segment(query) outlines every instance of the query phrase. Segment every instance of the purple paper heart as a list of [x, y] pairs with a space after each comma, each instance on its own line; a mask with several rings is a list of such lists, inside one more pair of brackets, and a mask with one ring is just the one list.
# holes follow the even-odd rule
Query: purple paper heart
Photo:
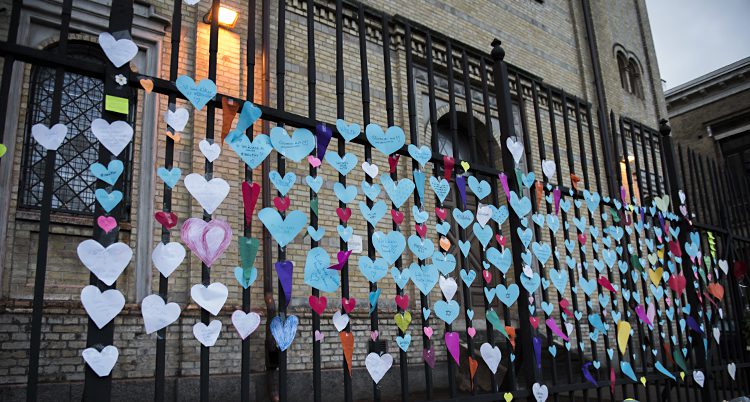
[[292, 283], [293, 265], [292, 261], [279, 261], [274, 264], [276, 269], [278, 278], [284, 291], [285, 297], [285, 305], [288, 305], [291, 299], [292, 287]]
[[466, 180], [465, 176], [460, 175], [456, 175], [456, 184], [459, 191], [460, 196], [462, 204], [462, 209], [465, 210], [466, 208]]
[[582, 371], [585, 378], [589, 381], [596, 386], [598, 386], [597, 382], [594, 378], [589, 370], [590, 366], [592, 366], [592, 362], [586, 362], [582, 367]]
[[348, 259], [352, 252], [352, 250], [348, 250], [346, 251], [339, 251], [337, 255], [337, 257], [338, 263], [329, 267], [328, 269], [338, 270], [340, 271], [348, 260]]
[[431, 346], [430, 348], [427, 349], [423, 349], [423, 358], [426, 363], [432, 368], [436, 367], [435, 366], [436, 358], [433, 350]]
[[559, 212], [561, 196], [561, 191], [559, 187], [556, 187], [553, 191], [555, 214], [558, 214]]
[[459, 336], [458, 332], [446, 332], [444, 337], [447, 348], [457, 365], [460, 365], [460, 353]]
[[498, 176], [502, 184], [503, 189], [506, 196], [506, 199], [509, 203], [510, 199], [510, 192], [507, 175], [504, 173], [499, 173]]
[[224, 221], [216, 219], [206, 222], [198, 218], [189, 218], [182, 224], [180, 237], [184, 244], [204, 263], [209, 267], [215, 262], [228, 247], [232, 238], [232, 231], [230, 225]]
[[538, 337], [534, 337], [533, 340], [533, 345], [535, 352], [536, 360], [538, 369], [541, 369], [541, 339]]
[[316, 127], [317, 147], [317, 159], [323, 160], [325, 154], [333, 133], [332, 128], [328, 127], [325, 123], [318, 123]]
[[623, 203], [627, 203], [629, 201], [627, 200], [626, 199], [626, 190], [624, 186], [621, 186], [620, 191], [620, 198]]

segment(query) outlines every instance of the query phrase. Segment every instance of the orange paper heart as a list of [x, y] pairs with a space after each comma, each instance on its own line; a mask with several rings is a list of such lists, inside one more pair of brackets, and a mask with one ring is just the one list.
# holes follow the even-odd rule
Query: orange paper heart
[[509, 340], [513, 349], [515, 349], [516, 330], [514, 327], [510, 326], [505, 326], [506, 333], [508, 334]]
[[354, 342], [353, 334], [350, 332], [343, 332], [342, 330], [339, 334], [342, 345], [343, 350], [350, 376], [351, 376], [352, 372], [352, 358], [353, 354]]
[[570, 173], [571, 182], [574, 189], [577, 190], [577, 186], [581, 179], [580, 177], [572, 173]]
[[721, 301], [723, 299], [725, 291], [723, 286], [717, 283], [713, 283], [708, 285], [708, 289], [709, 293], [715, 297], [717, 299]]
[[221, 136], [222, 142], [228, 134], [231, 128], [234, 119], [239, 109], [240, 104], [227, 97], [222, 97], [222, 106], [223, 116]]
[[442, 237], [439, 243], [442, 249], [447, 252], [450, 248], [451, 247], [451, 243], [446, 237]]
[[140, 83], [146, 92], [147, 93], [151, 93], [154, 85], [152, 80], [148, 79], [140, 79]]
[[179, 142], [181, 138], [180, 134], [177, 132], [172, 133], [172, 132], [168, 130], [166, 133], [167, 137], [171, 138], [174, 142]]
[[536, 201], [536, 207], [538, 210], [541, 203], [544, 192], [543, 190], [543, 186], [542, 182], [537, 180], [535, 183]]
[[470, 371], [470, 375], [472, 387], [473, 389], [474, 383], [474, 379], [478, 366], [478, 361], [472, 358], [473, 357], [468, 357]]

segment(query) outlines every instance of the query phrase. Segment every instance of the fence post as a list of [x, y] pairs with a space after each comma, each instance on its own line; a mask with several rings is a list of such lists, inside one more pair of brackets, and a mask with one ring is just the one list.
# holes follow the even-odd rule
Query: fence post
[[[680, 173], [677, 168], [671, 134], [671, 128], [665, 118], [659, 122], [659, 131], [661, 135], [661, 143], [662, 153], [667, 171], [665, 173], [668, 179], [669, 192], [673, 208], [677, 208], [680, 204], [679, 191], [683, 185]], [[717, 398], [713, 389], [713, 378], [708, 369], [706, 355], [707, 351], [702, 340], [705, 334], [699, 338], [693, 332], [693, 341], [690, 342], [694, 356], [695, 367], [691, 367], [694, 370], [698, 369], [703, 371], [705, 375], [705, 385], [700, 389], [702, 401], [713, 401]], [[688, 303], [691, 307], [690, 316], [697, 322], [701, 322], [703, 318], [698, 315], [702, 308], [702, 304], [696, 289], [698, 285], [696, 282], [698, 274], [694, 274], [693, 262], [685, 254], [682, 261], [683, 274], [686, 279], [686, 292]], [[693, 228], [688, 219], [679, 219], [680, 230], [677, 241], [682, 249], [689, 238], [689, 232]], [[671, 349], [674, 350], [675, 345], [671, 345]]]
[[[500, 124], [501, 138], [501, 144], [505, 144], [508, 138], [515, 137], [513, 111], [507, 65], [504, 61], [505, 51], [502, 47], [500, 39], [495, 39], [492, 43], [491, 57], [494, 63], [493, 68], [493, 77], [498, 108], [498, 116]], [[519, 341], [517, 345], [520, 349], [515, 362], [519, 366], [516, 372], [524, 375], [527, 389], [530, 390], [534, 382], [533, 353], [531, 340], [533, 336], [530, 329], [529, 312], [527, 308], [518, 308], [519, 314]], [[515, 229], [520, 227], [520, 220], [515, 213], [510, 213], [509, 220], [511, 231], [509, 235], [511, 242], [511, 247], [515, 279], [515, 283], [521, 283], [521, 279], [523, 262], [521, 254], [524, 249], [520, 238]], [[508, 147], [502, 145], [502, 162], [503, 170], [507, 175], [515, 174], [515, 166], [513, 157]], [[512, 382], [509, 375], [506, 375], [502, 385], [502, 390], [510, 390]], [[512, 191], [519, 192], [517, 180], [507, 180]]]

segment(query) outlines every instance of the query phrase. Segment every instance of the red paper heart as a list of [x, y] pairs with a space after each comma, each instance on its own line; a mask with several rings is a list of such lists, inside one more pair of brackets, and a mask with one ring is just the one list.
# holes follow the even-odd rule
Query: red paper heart
[[571, 315], [570, 311], [566, 308], [571, 304], [565, 299], [561, 299], [563, 300], [560, 300], [559, 305], [562, 311], [563, 310], [567, 315]]
[[176, 225], [178, 221], [177, 215], [171, 212], [159, 211], [155, 213], [155, 220], [167, 229], [170, 229]]
[[314, 311], [319, 315], [320, 315], [324, 312], [327, 305], [327, 299], [324, 295], [319, 297], [311, 295], [308, 300], [309, 300], [309, 304]]
[[395, 154], [394, 155], [390, 155], [388, 159], [390, 169], [390, 173], [395, 173], [396, 171], [397, 166], [399, 158], [399, 155]]
[[445, 221], [445, 220], [447, 217], [447, 209], [443, 208], [436, 207], [435, 210], [436, 215], [441, 221]]
[[396, 223], [396, 225], [400, 225], [403, 221], [404, 217], [404, 214], [401, 212], [397, 210], [393, 209], [392, 211], [391, 209], [391, 213], [394, 223]]
[[453, 168], [455, 164], [455, 161], [453, 157], [447, 156], [443, 156], [444, 178], [449, 181], [450, 181]]
[[288, 196], [282, 197], [278, 197], [278, 196], [273, 199], [274, 206], [281, 212], [285, 211], [289, 208], [291, 201], [289, 197]]
[[578, 235], [578, 240], [581, 245], [585, 245], [587, 238], [587, 236], [583, 233], [582, 233]]
[[346, 298], [342, 298], [342, 306], [345, 312], [347, 313], [351, 313], [355, 307], [356, 303], [356, 299], [353, 297], [348, 299]]
[[679, 273], [681, 274], [671, 276], [668, 281], [669, 287], [677, 294], [678, 298], [684, 291], [686, 287], [686, 279], [683, 274]]
[[492, 278], [492, 275], [490, 271], [488, 270], [483, 270], [482, 273], [485, 282], [489, 284]]
[[419, 236], [423, 239], [425, 238], [427, 228], [425, 224], [415, 224], [415, 228]]
[[97, 223], [100, 228], [106, 233], [108, 233], [112, 230], [117, 227], [117, 223], [115, 218], [108, 216], [99, 216], [97, 219]]
[[538, 328], [539, 322], [538, 318], [534, 316], [531, 316], [529, 319], [530, 322], [533, 328], [536, 329]]
[[245, 218], [248, 225], [250, 225], [252, 220], [253, 213], [260, 193], [261, 187], [256, 183], [243, 182], [241, 186], [244, 206]]
[[395, 301], [398, 307], [399, 307], [403, 310], [407, 310], [409, 302], [409, 298], [408, 295], [396, 295], [395, 297]]
[[743, 261], [738, 261], [740, 260], [736, 261], [735, 260], [733, 272], [734, 275], [738, 280], [744, 277], [747, 272], [748, 268], [746, 263]]
[[678, 258], [682, 256], [682, 252], [678, 241], [674, 240], [669, 242], [669, 246], [670, 250], [674, 256]]
[[504, 248], [506, 244], [507, 239], [503, 236], [499, 234], [496, 234], [495, 237], [500, 246]]
[[352, 214], [352, 213], [351, 209], [347, 207], [346, 209], [338, 208], [337, 207], [336, 212], [340, 220], [345, 223], [348, 221]]

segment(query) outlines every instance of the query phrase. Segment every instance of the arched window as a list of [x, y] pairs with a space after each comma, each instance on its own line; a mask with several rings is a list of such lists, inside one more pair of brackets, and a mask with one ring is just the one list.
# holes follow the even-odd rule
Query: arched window
[[[104, 93], [104, 85], [101, 79], [65, 71], [62, 92], [59, 122], [68, 125], [68, 134], [56, 154], [52, 204], [53, 211], [82, 215], [94, 215], [96, 179], [90, 172], [90, 166], [99, 160], [99, 144], [90, 130], [91, 121], [101, 116]], [[19, 207], [29, 209], [38, 209], [42, 207], [42, 198], [46, 158], [46, 150], [31, 139], [31, 128], [34, 124], [41, 123], [49, 126], [58, 123], [51, 121], [52, 114], [56, 69], [34, 65], [31, 70], [29, 102], [26, 117], [25, 145], [23, 151], [19, 197]], [[68, 45], [67, 55], [85, 60], [106, 60], [100, 48], [94, 44], [76, 42]], [[123, 174], [119, 180], [124, 180], [124, 199], [129, 200], [130, 166], [132, 146], [130, 146], [118, 156], [125, 166]]]
[[634, 95], [639, 98], [643, 99], [644, 95], [643, 89], [641, 69], [640, 65], [636, 58], [633, 56], [628, 57], [623, 49], [619, 48], [616, 51], [616, 57], [622, 88], [627, 92]]

